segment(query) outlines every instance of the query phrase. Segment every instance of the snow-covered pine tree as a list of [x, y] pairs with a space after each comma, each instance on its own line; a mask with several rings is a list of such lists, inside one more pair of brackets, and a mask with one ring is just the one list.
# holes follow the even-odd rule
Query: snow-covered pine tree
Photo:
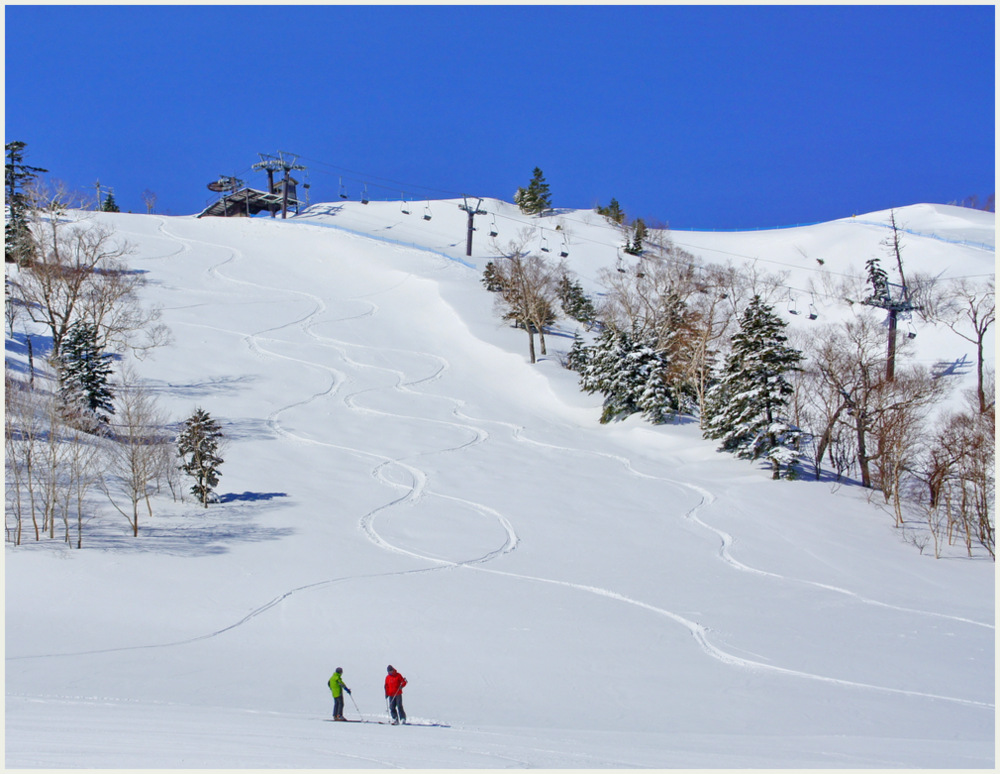
[[590, 326], [595, 322], [597, 314], [595, 307], [579, 283], [564, 272], [559, 281], [557, 290], [563, 311], [571, 318]]
[[503, 290], [502, 282], [498, 275], [497, 268], [493, 261], [488, 261], [485, 267], [481, 281], [485, 288], [490, 292], [499, 292]]
[[690, 406], [682, 391], [668, 381], [669, 363], [665, 354], [657, 350], [647, 338], [635, 329], [629, 331], [607, 328], [591, 347], [586, 347], [578, 339], [570, 353], [568, 365], [579, 372], [581, 389], [589, 393], [599, 392], [605, 396], [600, 422], [605, 423], [641, 412], [647, 420], [655, 424], [669, 421], [683, 408]]
[[515, 194], [514, 201], [524, 214], [539, 214], [551, 207], [551, 198], [549, 186], [545, 180], [541, 169], [537, 167], [533, 171], [533, 176], [527, 188], [518, 188]]
[[98, 327], [91, 323], [79, 321], [71, 325], [58, 360], [60, 389], [64, 414], [74, 425], [90, 433], [107, 424], [110, 415], [114, 413], [114, 393], [110, 386], [111, 364], [112, 356], [103, 352], [98, 343]]
[[522, 187], [518, 187], [515, 192], [513, 199], [514, 203], [519, 207], [522, 213], [527, 211], [526, 209], [528, 205], [527, 200], [527, 190]]
[[198, 408], [184, 423], [182, 431], [177, 441], [178, 454], [184, 461], [180, 468], [196, 480], [190, 490], [206, 508], [214, 498], [214, 488], [219, 482], [219, 467], [224, 461], [219, 455], [219, 449], [222, 438], [221, 426], [204, 409]]
[[868, 279], [873, 289], [873, 296], [868, 300], [889, 300], [890, 296], [890, 292], [887, 273], [882, 268], [879, 258], [873, 257], [866, 263], [866, 267], [868, 274]]
[[566, 368], [581, 374], [587, 366], [589, 359], [590, 347], [586, 344], [578, 332], [574, 334], [574, 342], [567, 354], [565, 365]]
[[6, 262], [24, 263], [30, 259], [34, 246], [33, 240], [28, 224], [28, 211], [30, 204], [25, 190], [37, 177], [39, 173], [44, 173], [49, 170], [28, 165], [24, 161], [24, 149], [27, 145], [21, 141], [14, 141], [5, 144], [5, 201], [7, 208], [7, 216], [5, 226], [5, 258]]
[[635, 390], [630, 388], [629, 381], [631, 374], [627, 368], [634, 364], [625, 361], [632, 348], [632, 341], [628, 332], [609, 327], [602, 333], [591, 347], [587, 348], [583, 369], [580, 373], [580, 386], [583, 391], [591, 394], [600, 393], [604, 396], [603, 411], [600, 419], [601, 423], [606, 423], [614, 419], [622, 418], [638, 411], [634, 401]]
[[641, 218], [637, 218], [632, 227], [632, 235], [630, 239], [626, 238], [626, 243], [623, 249], [626, 253], [637, 256], [642, 254], [643, 250], [643, 241], [647, 235], [647, 229], [644, 222]]
[[708, 392], [703, 410], [703, 432], [705, 437], [721, 440], [720, 451], [729, 451], [744, 459], [768, 459], [772, 466], [772, 478], [779, 479], [783, 467], [788, 477], [792, 476], [799, 457], [798, 448], [801, 432], [787, 421], [783, 413], [793, 389], [784, 374], [797, 369], [802, 356], [799, 351], [785, 345], [787, 337], [781, 332], [786, 325], [758, 296], [754, 296], [741, 318], [739, 332], [733, 336], [732, 351], [727, 357], [721, 378]]

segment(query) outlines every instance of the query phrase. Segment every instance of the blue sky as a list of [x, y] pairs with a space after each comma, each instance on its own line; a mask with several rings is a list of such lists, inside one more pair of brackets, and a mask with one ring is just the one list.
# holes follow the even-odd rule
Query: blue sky
[[264, 174], [249, 171], [262, 153], [290, 152], [307, 166], [312, 201], [334, 201], [342, 177], [353, 199], [367, 182], [370, 198], [446, 198], [465, 193], [511, 200], [516, 187], [527, 185], [534, 167], [542, 168], [557, 207], [588, 208], [616, 197], [629, 215], [683, 228], [754, 228], [820, 221], [920, 202], [945, 203], [995, 191], [995, 11], [993, 6], [184, 6], [6, 6], [6, 139], [27, 142], [27, 163], [49, 169], [49, 175], [92, 194], [96, 180], [113, 187], [120, 208], [144, 213], [143, 190], [156, 192], [158, 212], [196, 214], [214, 197], [205, 185], [221, 175], [235, 174], [260, 187]]

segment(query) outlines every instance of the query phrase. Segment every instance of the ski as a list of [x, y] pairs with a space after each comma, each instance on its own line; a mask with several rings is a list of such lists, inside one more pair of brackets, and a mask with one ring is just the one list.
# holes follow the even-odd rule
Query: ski
[[332, 718], [324, 718], [325, 722], [365, 723], [368, 724], [393, 725], [420, 726], [425, 727], [432, 727], [451, 728], [449, 724], [433, 722], [408, 722], [400, 724], [394, 724], [389, 721], [385, 721], [361, 719], [346, 719], [338, 721]]

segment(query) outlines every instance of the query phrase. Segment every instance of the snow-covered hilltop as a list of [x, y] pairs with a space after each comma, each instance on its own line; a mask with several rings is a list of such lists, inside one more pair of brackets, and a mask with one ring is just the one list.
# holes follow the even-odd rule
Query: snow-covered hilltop
[[[228, 441], [216, 505], [158, 497], [135, 538], [122, 516], [95, 496], [81, 551], [49, 538], [6, 547], [6, 766], [20, 768], [497, 768], [994, 767], [994, 563], [955, 544], [937, 561], [860, 487], [826, 480], [773, 481], [762, 467], [717, 452], [692, 421], [654, 427], [637, 417], [601, 426], [601, 396], [580, 393], [577, 376], [559, 363], [573, 342], [573, 322], [561, 320], [540, 363], [527, 363], [524, 333], [499, 322], [480, 276], [497, 251], [517, 237], [564, 259], [591, 295], [620, 256], [621, 234], [593, 211], [561, 211], [529, 218], [508, 202], [483, 201], [470, 257], [465, 255], [467, 214], [454, 201], [342, 203], [317, 204], [288, 221], [90, 213], [136, 248], [128, 262], [146, 277], [145, 301], [161, 306], [174, 342], [136, 365], [174, 422], [201, 406], [221, 421]], [[885, 250], [889, 212], [796, 228], [742, 233], [672, 232], [673, 243], [705, 262], [748, 264], [782, 275], [784, 320], [803, 335], [843, 313], [843, 301], [819, 292], [821, 276], [857, 273]], [[919, 205], [899, 209], [906, 271], [936, 277], [992, 277], [995, 258], [994, 214], [954, 207]], [[975, 385], [974, 347], [946, 328], [914, 321], [907, 355], [929, 366], [950, 364], [956, 394]], [[435, 727], [327, 723], [333, 705], [326, 680], [343, 666], [347, 718], [377, 720], [387, 715], [382, 683], [389, 663], [407, 677], [404, 703], [409, 718]], [[23, 332], [16, 328], [5, 355], [14, 372], [27, 367]]]

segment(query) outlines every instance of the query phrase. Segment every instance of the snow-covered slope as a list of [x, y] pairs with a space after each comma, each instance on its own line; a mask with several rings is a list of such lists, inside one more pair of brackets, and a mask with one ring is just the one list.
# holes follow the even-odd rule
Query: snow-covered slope
[[[135, 245], [134, 265], [149, 275], [148, 299], [161, 305], [176, 342], [139, 366], [178, 421], [199, 405], [224, 422], [229, 441], [220, 488], [224, 501], [207, 509], [162, 499], [136, 539], [106, 504], [86, 527], [83, 551], [44, 541], [6, 548], [6, 764], [10, 767], [207, 767], [262, 768], [992, 767], [994, 763], [994, 565], [991, 561], [921, 556], [858, 489], [811, 482], [771, 482], [766, 472], [716, 452], [692, 423], [656, 428], [636, 420], [599, 426], [599, 398], [582, 395], [557, 359], [570, 340], [556, 337], [549, 358], [528, 366], [524, 334], [498, 324], [478, 278], [493, 252], [486, 232], [495, 221], [501, 245], [534, 223], [554, 255], [565, 246], [569, 264], [592, 290], [599, 270], [614, 263], [620, 237], [592, 212], [567, 212], [526, 220], [511, 204], [485, 201], [471, 257], [465, 257], [465, 214], [452, 200], [401, 208], [399, 202], [321, 204], [288, 221], [97, 215]], [[706, 260], [757, 258], [789, 270], [788, 286], [799, 287], [816, 264], [859, 268], [881, 249], [888, 212], [804, 228], [739, 234], [673, 233], [675, 242]], [[993, 214], [925, 204], [896, 211], [907, 233], [907, 268], [953, 276], [993, 274], [993, 251], [993, 233]], [[385, 718], [382, 679], [390, 662], [408, 678], [405, 703], [414, 727], [327, 723], [332, 703], [325, 682], [338, 665], [351, 689], [347, 717]], [[920, 358], [935, 360], [971, 352], [968, 342], [919, 330]]]

